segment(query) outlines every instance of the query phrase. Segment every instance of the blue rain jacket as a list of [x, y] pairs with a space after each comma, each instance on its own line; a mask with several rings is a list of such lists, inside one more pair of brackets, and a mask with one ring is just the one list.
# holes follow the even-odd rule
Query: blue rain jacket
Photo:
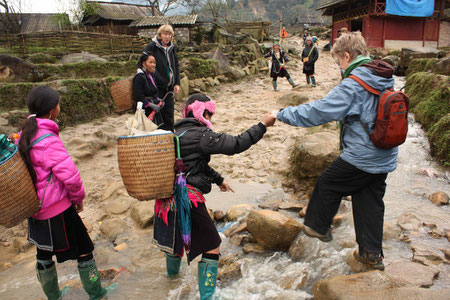
[[[345, 161], [363, 171], [373, 174], [388, 173], [396, 169], [397, 163], [398, 148], [386, 149], [376, 147], [370, 140], [368, 135], [358, 121], [357, 116], [359, 115], [362, 121], [368, 124], [372, 131], [375, 122], [379, 97], [367, 91], [353, 79], [347, 78], [334, 88], [322, 99], [295, 107], [289, 107], [282, 110], [277, 114], [278, 120], [294, 126], [309, 127], [320, 125], [332, 121], [344, 121], [343, 153], [339, 156]], [[379, 76], [370, 69], [366, 67], [358, 67], [350, 73], [355, 75], [377, 90], [382, 91], [394, 86], [394, 79]]]

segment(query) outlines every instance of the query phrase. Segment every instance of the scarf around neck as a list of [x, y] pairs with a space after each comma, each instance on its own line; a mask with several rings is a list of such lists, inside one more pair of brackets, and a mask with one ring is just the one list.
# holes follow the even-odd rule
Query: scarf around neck
[[371, 61], [370, 57], [359, 55], [356, 59], [351, 62], [344, 72], [343, 78], [347, 78], [354, 69], [366, 63], [372, 62]]

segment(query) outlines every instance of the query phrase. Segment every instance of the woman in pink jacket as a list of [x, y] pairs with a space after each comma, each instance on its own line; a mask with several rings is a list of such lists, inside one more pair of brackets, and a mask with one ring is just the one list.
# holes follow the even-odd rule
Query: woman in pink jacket
[[36, 214], [29, 218], [29, 231], [28, 236], [29, 242], [37, 246], [37, 277], [48, 299], [60, 299], [68, 290], [59, 291], [57, 272], [52, 257], [55, 255], [59, 263], [69, 260], [77, 259], [79, 273], [84, 289], [89, 295], [89, 299], [101, 299], [113, 286], [102, 288], [94, 258], [92, 253], [94, 246], [78, 213], [83, 210], [83, 201], [85, 194], [80, 174], [59, 137], [59, 129], [55, 121], [60, 111], [60, 104], [58, 92], [48, 87], [40, 86], [32, 89], [28, 98], [28, 107], [30, 114], [23, 124], [20, 139], [18, 144], [19, 150], [26, 163], [35, 185], [38, 198], [41, 202], [40, 210]]

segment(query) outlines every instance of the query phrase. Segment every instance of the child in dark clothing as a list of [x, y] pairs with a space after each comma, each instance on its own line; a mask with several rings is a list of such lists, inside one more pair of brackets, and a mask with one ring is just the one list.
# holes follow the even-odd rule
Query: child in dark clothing
[[306, 45], [302, 53], [302, 60], [304, 65], [303, 68], [303, 72], [306, 76], [307, 84], [309, 85], [312, 81], [312, 87], [316, 87], [316, 83], [314, 75], [315, 71], [315, 63], [317, 60], [319, 56], [317, 49], [313, 43], [313, 41], [312, 37], [307, 37], [306, 40]]

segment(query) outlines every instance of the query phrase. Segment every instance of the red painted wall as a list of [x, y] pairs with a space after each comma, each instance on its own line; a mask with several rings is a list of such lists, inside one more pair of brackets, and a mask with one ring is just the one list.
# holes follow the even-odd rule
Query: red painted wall
[[337, 22], [332, 24], [332, 38], [333, 44], [335, 39], [337, 39], [338, 35], [338, 31], [343, 28], [345, 28], [349, 29], [350, 27], [348, 23], [348, 21], [340, 21], [342, 22]]
[[424, 23], [423, 19], [413, 18], [401, 18], [388, 16], [386, 17], [385, 30], [385, 39], [392, 40], [422, 40], [423, 34], [423, 29]]
[[364, 35], [366, 42], [367, 46], [371, 48], [380, 48], [384, 47], [384, 42], [383, 35], [384, 17], [365, 17], [364, 24], [365, 28], [364, 29], [365, 35]]

